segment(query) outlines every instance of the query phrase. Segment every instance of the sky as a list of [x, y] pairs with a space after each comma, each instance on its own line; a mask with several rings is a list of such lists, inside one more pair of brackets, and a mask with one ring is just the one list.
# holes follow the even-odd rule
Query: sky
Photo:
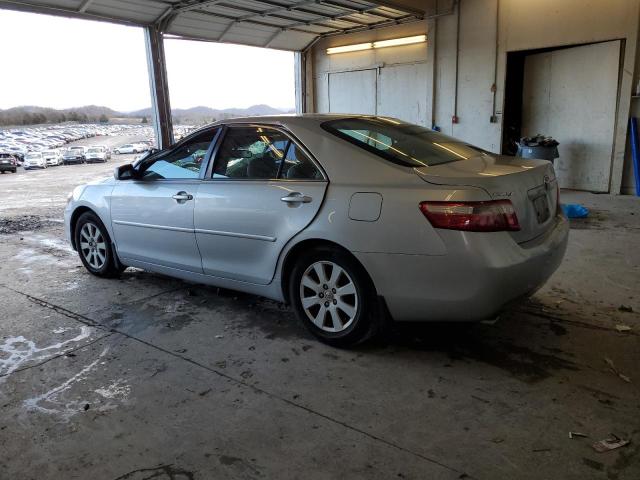
[[[0, 109], [26, 105], [33, 105], [60, 109], [90, 105], [106, 106], [125, 113], [151, 106], [145, 52], [143, 29], [98, 22], [0, 10]], [[294, 53], [243, 46], [179, 40], [165, 40], [165, 45], [171, 104], [173, 108], [187, 108], [202, 105], [217, 109], [265, 104], [279, 108], [294, 108]]]

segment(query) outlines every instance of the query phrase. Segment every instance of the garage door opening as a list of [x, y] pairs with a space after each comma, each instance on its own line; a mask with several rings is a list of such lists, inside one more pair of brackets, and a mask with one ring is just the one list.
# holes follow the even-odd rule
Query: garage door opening
[[173, 125], [186, 124], [197, 126], [228, 118], [259, 115], [273, 115], [295, 112], [294, 56], [292, 52], [230, 44], [219, 44], [170, 38], [164, 40]]
[[516, 150], [516, 143], [521, 137], [542, 134], [552, 136], [560, 142], [559, 151], [560, 157], [554, 162], [561, 187], [596, 192], [609, 192], [610, 182], [621, 53], [623, 49], [622, 41], [616, 40], [585, 45], [508, 53], [505, 95], [502, 153], [514, 155]]

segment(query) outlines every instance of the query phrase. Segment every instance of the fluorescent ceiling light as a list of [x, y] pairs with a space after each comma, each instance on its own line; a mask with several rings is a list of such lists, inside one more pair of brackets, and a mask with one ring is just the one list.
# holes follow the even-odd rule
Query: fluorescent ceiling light
[[365, 50], [373, 48], [373, 43], [370, 42], [368, 43], [357, 44], [351, 45], [327, 48], [327, 54], [343, 53], [355, 51]]
[[406, 37], [381, 41], [377, 41], [373, 43], [374, 48], [380, 48], [396, 46], [412, 44], [426, 42], [426, 35], [418, 35], [416, 36]]
[[345, 53], [349, 52], [367, 50], [375, 48], [381, 48], [405, 45], [427, 42], [427, 35], [418, 35], [416, 36], [406, 37], [394, 39], [350, 45], [327, 48], [326, 53], [328, 54]]

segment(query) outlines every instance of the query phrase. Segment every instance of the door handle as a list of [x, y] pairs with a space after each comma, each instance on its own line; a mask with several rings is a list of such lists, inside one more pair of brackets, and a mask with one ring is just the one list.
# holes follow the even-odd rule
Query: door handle
[[308, 196], [304, 195], [299, 192], [293, 192], [286, 196], [281, 198], [281, 201], [292, 204], [295, 203], [310, 203], [312, 200], [312, 198]]
[[173, 199], [180, 203], [181, 202], [185, 202], [193, 199], [193, 195], [186, 193], [188, 192], [181, 191], [172, 196]]

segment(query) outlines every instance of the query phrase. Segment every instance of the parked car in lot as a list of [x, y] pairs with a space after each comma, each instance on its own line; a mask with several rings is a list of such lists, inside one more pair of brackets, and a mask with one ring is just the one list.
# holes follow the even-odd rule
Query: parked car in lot
[[66, 151], [63, 155], [63, 164], [66, 165], [77, 163], [85, 163], [85, 151], [84, 147], [72, 147]]
[[17, 160], [14, 155], [6, 153], [0, 153], [0, 172], [3, 174], [8, 171], [9, 172], [16, 173], [18, 164]]
[[61, 165], [63, 161], [61, 153], [57, 150], [48, 150], [41, 152], [48, 166], [56, 166]]
[[41, 169], [47, 168], [47, 162], [43, 156], [43, 154], [39, 152], [30, 152], [25, 155], [23, 163], [23, 169], [27, 170], [35, 168], [43, 168]]
[[114, 153], [118, 154], [132, 154], [130, 153], [136, 154], [143, 151], [143, 150], [140, 146], [133, 144], [126, 144], [118, 147], [114, 149]]
[[97, 276], [115, 276], [128, 265], [184, 279], [239, 290], [290, 303], [301, 321], [321, 340], [334, 345], [350, 345], [373, 335], [386, 317], [401, 321], [476, 321], [494, 318], [505, 305], [535, 292], [559, 266], [567, 246], [568, 224], [559, 207], [557, 181], [551, 162], [499, 156], [426, 128], [385, 117], [330, 115], [240, 118], [214, 124], [189, 135], [172, 147], [116, 169], [113, 178], [78, 187], [71, 193], [65, 212], [65, 232], [87, 270]]
[[110, 158], [110, 154], [108, 149], [104, 146], [93, 146], [88, 148], [85, 157], [87, 163], [100, 162], [105, 163]]

